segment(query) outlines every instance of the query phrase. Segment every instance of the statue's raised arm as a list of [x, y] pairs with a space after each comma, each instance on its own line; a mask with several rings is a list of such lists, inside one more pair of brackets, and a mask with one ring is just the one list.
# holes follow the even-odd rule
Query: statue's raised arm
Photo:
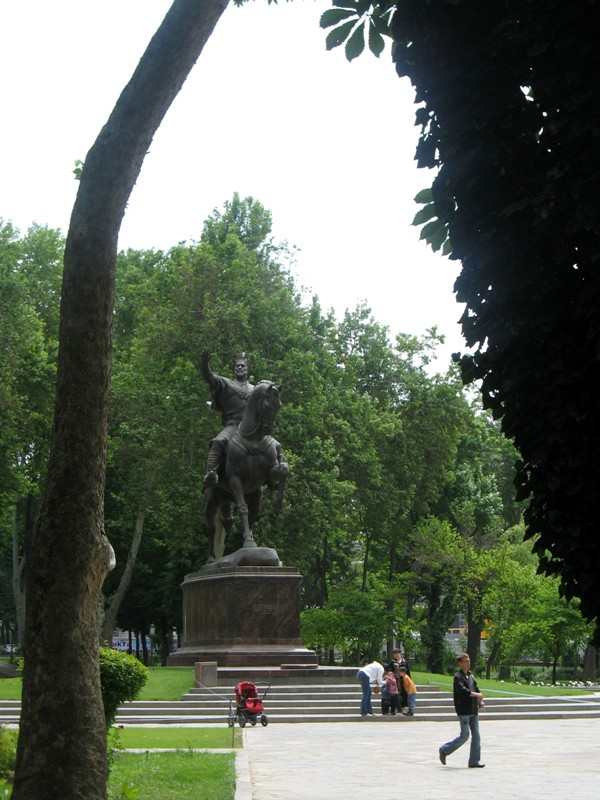
[[209, 351], [205, 350], [201, 352], [200, 365], [200, 372], [203, 378], [210, 386], [213, 378], [213, 373], [211, 372], [209, 364], [212, 356]]

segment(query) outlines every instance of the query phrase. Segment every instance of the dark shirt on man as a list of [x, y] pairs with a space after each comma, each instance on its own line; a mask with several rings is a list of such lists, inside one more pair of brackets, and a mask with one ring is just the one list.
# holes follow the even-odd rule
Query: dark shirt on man
[[457, 716], [472, 715], [478, 714], [478, 699], [471, 696], [471, 692], [480, 692], [474, 677], [469, 670], [466, 674], [462, 669], [455, 673], [453, 686], [454, 704]]

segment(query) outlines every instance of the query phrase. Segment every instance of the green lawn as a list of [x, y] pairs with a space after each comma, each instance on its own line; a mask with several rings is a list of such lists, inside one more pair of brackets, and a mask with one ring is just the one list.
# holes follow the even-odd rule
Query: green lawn
[[[194, 672], [192, 667], [150, 667], [149, 672], [149, 678], [140, 695], [139, 700], [179, 700], [182, 694], [187, 693], [194, 685]], [[20, 699], [22, 682], [21, 677], [0, 679], [0, 700]]]
[[241, 730], [233, 728], [215, 726], [203, 728], [161, 726], [154, 728], [149, 728], [134, 726], [114, 729], [121, 747], [125, 749], [158, 748], [188, 749], [209, 748], [229, 748], [242, 746], [242, 739]]
[[17, 678], [6, 678], [0, 679], [0, 700], [20, 700], [21, 698], [22, 679], [19, 677]]
[[[550, 697], [555, 696], [565, 696], [589, 694], [591, 690], [558, 685], [554, 686], [550, 685], [543, 686], [503, 681], [492, 679], [488, 680], [478, 677], [477, 682], [480, 689], [484, 694], [516, 696], [521, 695], [530, 695]], [[411, 676], [417, 685], [435, 685], [444, 690], [452, 690], [453, 684], [453, 676], [411, 671]]]
[[139, 699], [144, 700], [179, 700], [182, 694], [187, 693], [194, 685], [194, 671], [192, 667], [150, 667], [148, 680], [141, 693]]
[[233, 800], [235, 791], [235, 763], [233, 754], [196, 754], [184, 751], [178, 751], [171, 753], [150, 753], [141, 755], [125, 753], [117, 754], [111, 767], [108, 786], [108, 800], [120, 800], [137, 797], [146, 800], [193, 800]]

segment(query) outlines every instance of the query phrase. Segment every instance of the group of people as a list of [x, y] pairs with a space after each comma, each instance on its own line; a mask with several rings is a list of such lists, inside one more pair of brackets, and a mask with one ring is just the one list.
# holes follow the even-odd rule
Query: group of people
[[399, 650], [394, 650], [392, 659], [385, 667], [375, 660], [358, 670], [357, 677], [362, 689], [361, 712], [361, 717], [374, 716], [372, 698], [373, 692], [380, 695], [382, 715], [397, 715], [414, 716], [416, 704], [416, 687], [410, 675], [410, 670], [404, 654]]
[[[375, 716], [372, 705], [372, 693], [381, 694], [381, 710], [383, 715], [390, 714], [414, 715], [416, 691], [406, 659], [400, 650], [394, 650], [392, 661], [385, 667], [375, 660], [358, 670], [357, 677], [362, 689], [361, 706], [361, 717]], [[470, 656], [466, 653], [459, 653], [457, 657], [458, 669], [454, 675], [453, 688], [453, 697], [455, 709], [460, 725], [460, 731], [458, 736], [439, 747], [439, 761], [446, 766], [446, 759], [471, 738], [468, 764], [468, 768], [482, 768], [486, 766], [480, 762], [481, 754], [481, 741], [479, 729], [478, 711], [485, 706], [484, 698], [470, 669]]]

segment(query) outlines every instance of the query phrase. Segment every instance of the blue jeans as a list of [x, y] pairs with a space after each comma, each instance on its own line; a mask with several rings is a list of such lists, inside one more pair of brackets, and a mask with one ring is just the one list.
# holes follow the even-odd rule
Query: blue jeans
[[372, 693], [369, 676], [360, 669], [357, 673], [357, 677], [362, 689], [361, 708], [360, 712], [363, 716], [373, 713], [372, 704]]
[[460, 735], [451, 741], [442, 745], [441, 749], [446, 756], [450, 755], [461, 746], [468, 741], [470, 734], [471, 738], [470, 754], [468, 762], [469, 766], [474, 765], [479, 763], [481, 754], [481, 744], [478, 720], [478, 715], [461, 715], [458, 717], [460, 724]]

